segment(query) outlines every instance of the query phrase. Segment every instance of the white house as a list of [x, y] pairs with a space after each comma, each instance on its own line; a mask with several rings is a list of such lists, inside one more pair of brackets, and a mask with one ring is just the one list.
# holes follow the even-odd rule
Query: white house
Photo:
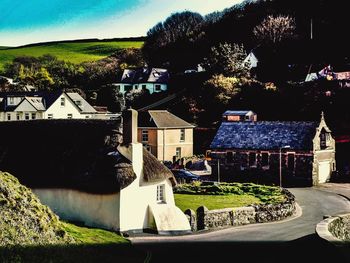
[[150, 94], [165, 91], [167, 90], [170, 76], [167, 69], [157, 68], [151, 68], [143, 67], [145, 68], [131, 69], [124, 69], [120, 82], [112, 84], [117, 87], [122, 94], [124, 94], [127, 92], [134, 91], [149, 90]]
[[65, 92], [59, 91], [57, 92], [20, 92], [10, 93], [8, 92], [0, 94], [0, 121], [30, 120], [39, 119], [83, 119], [94, 118], [97, 112], [88, 102], [77, 93], [73, 92]]
[[116, 159], [114, 178], [118, 181], [119, 189], [110, 194], [93, 194], [82, 191], [70, 189], [54, 189], [48, 188], [34, 189], [34, 191], [39, 197], [42, 202], [48, 206], [63, 219], [83, 222], [87, 226], [99, 227], [114, 230], [120, 232], [140, 232], [146, 229], [158, 232], [159, 234], [179, 232], [184, 233], [191, 231], [188, 219], [185, 215], [175, 204], [172, 187], [176, 184], [173, 174], [137, 141], [137, 111], [130, 109], [123, 113], [123, 143], [118, 146], [116, 150], [106, 154], [111, 158]]

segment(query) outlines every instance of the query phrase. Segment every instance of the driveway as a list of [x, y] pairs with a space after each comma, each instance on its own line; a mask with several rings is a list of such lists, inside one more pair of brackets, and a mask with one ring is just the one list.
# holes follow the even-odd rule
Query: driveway
[[292, 218], [283, 221], [271, 223], [255, 224], [212, 231], [207, 231], [191, 235], [179, 236], [160, 236], [152, 235], [141, 237], [132, 237], [130, 239], [135, 246], [141, 249], [148, 251], [150, 256], [150, 262], [163, 262], [165, 257], [173, 262], [211, 262], [219, 260], [226, 260], [226, 257], [241, 258], [243, 257], [245, 262], [294, 262], [307, 260], [313, 262], [328, 262], [336, 260], [344, 263], [344, 255], [339, 252], [334, 246], [319, 238], [315, 233], [315, 228], [316, 224], [323, 220], [323, 215], [334, 215], [340, 213], [350, 212], [350, 202], [345, 198], [332, 191], [326, 191], [320, 188], [291, 188], [290, 190], [296, 197], [297, 202], [301, 209], [300, 213]]

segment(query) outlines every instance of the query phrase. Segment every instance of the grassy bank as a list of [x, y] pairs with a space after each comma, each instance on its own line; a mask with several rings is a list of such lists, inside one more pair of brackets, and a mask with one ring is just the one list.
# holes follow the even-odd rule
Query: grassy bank
[[3, 70], [5, 64], [11, 62], [15, 57], [24, 56], [31, 56], [38, 57], [47, 54], [55, 56], [61, 60], [69, 61], [73, 63], [79, 63], [89, 61], [96, 61], [110, 55], [118, 49], [129, 48], [140, 48], [144, 42], [140, 41], [96, 41], [94, 42], [70, 42], [50, 43], [34, 46], [27, 46], [15, 48], [0, 48], [0, 71]]

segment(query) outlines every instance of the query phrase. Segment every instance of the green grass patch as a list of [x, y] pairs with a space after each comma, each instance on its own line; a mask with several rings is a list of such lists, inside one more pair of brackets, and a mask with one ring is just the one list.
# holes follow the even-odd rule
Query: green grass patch
[[182, 194], [174, 194], [176, 205], [183, 211], [190, 209], [197, 210], [197, 208], [203, 205], [207, 207], [209, 210], [236, 207], [241, 207], [253, 204], [254, 203], [262, 203], [258, 198], [251, 195], [243, 194], [245, 195], [228, 194], [230, 195], [204, 195]]
[[52, 43], [42, 44], [44, 45], [10, 48], [0, 47], [0, 71], [3, 71], [5, 63], [11, 63], [14, 58], [21, 56], [31, 56], [38, 57], [47, 54], [55, 56], [59, 59], [78, 64], [84, 62], [98, 60], [110, 55], [119, 49], [130, 48], [139, 48], [143, 45], [143, 41], [97, 41], [95, 42], [78, 42], [72, 43], [68, 42]]
[[207, 183], [195, 182], [190, 184], [183, 184], [177, 185], [174, 189], [176, 205], [182, 210], [184, 211], [189, 208], [195, 210], [200, 206], [205, 205], [209, 210], [216, 209], [245, 206], [255, 204], [276, 204], [287, 200], [279, 187], [260, 185], [252, 183]]
[[77, 241], [80, 243], [87, 244], [111, 244], [113, 243], [118, 244], [122, 244], [131, 243], [126, 239], [122, 237], [114, 232], [96, 228], [91, 228], [78, 226], [70, 223], [62, 222], [63, 229], [72, 237]]

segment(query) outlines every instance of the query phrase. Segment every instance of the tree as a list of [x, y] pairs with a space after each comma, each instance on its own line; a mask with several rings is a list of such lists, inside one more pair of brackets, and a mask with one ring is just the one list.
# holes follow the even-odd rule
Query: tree
[[122, 95], [119, 91], [117, 87], [112, 85], [106, 85], [101, 87], [97, 95], [96, 101], [96, 105], [103, 106], [107, 106], [108, 111], [113, 112], [119, 112], [122, 110], [123, 104], [123, 100]]
[[142, 51], [148, 63], [152, 65], [162, 66], [166, 66], [169, 68], [173, 68], [180, 71], [194, 65], [198, 64], [198, 55], [200, 48], [198, 45], [198, 41], [202, 36], [202, 27], [204, 19], [200, 14], [188, 11], [179, 13], [175, 13], [170, 16], [163, 22], [157, 24], [147, 32], [147, 38], [143, 46]]
[[296, 27], [294, 19], [288, 16], [279, 15], [275, 16], [269, 15], [258, 25], [253, 29], [253, 33], [256, 39], [261, 43], [270, 44], [268, 43], [276, 44], [284, 40], [292, 38], [294, 36]]
[[250, 77], [249, 69], [247, 64], [244, 61], [247, 55], [244, 49], [243, 45], [233, 44], [224, 43], [224, 44], [220, 43], [217, 47], [212, 47], [209, 56], [205, 60], [204, 64], [207, 69], [215, 74], [223, 74], [227, 76], [242, 77]]
[[210, 79], [205, 82], [204, 85], [207, 91], [208, 98], [210, 98], [214, 97], [218, 102], [222, 104], [227, 105], [231, 99], [241, 91], [240, 87], [241, 83], [240, 79], [233, 77], [225, 77], [225, 76], [221, 74], [219, 75], [215, 75]]

